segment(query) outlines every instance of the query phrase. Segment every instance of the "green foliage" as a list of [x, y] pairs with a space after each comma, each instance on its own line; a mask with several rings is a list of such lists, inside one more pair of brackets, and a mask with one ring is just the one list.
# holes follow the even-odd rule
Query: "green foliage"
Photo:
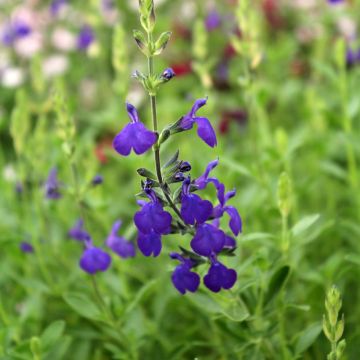
[[[24, 83], [15, 89], [3, 86], [6, 72], [0, 55], [0, 288], [0, 359], [49, 360], [158, 359], [255, 360], [326, 359], [359, 360], [360, 276], [360, 174], [359, 118], [360, 66], [347, 66], [345, 55], [348, 46], [358, 47], [358, 40], [348, 43], [341, 34], [344, 19], [359, 22], [360, 3], [348, 0], [342, 7], [330, 7], [326, 1], [317, 2], [316, 9], [295, 8], [295, 2], [281, 2], [280, 21], [274, 28], [260, 1], [214, 1], [223, 25], [209, 32], [203, 22], [208, 13], [207, 1], [160, 1], [155, 13], [153, 0], [140, 0], [140, 23], [131, 1], [118, 0], [115, 20], [107, 21], [96, 0], [89, 2], [71, 1], [72, 12], [52, 19], [51, 29], [42, 33], [45, 48], [30, 59], [18, 54], [18, 46], [0, 48], [8, 67], [21, 68], [25, 73]], [[237, 249], [223, 262], [238, 272], [237, 284], [231, 291], [212, 294], [202, 286], [197, 293], [180, 296], [170, 282], [175, 264], [168, 257], [185, 240], [179, 235], [169, 235], [158, 258], [146, 258], [139, 254], [133, 259], [121, 259], [114, 254], [110, 271], [96, 277], [97, 291], [78, 265], [83, 250], [82, 245], [68, 238], [68, 231], [83, 212], [95, 246], [103, 247], [114, 220], [122, 219], [121, 236], [136, 243], [136, 231], [132, 217], [138, 207], [134, 198], [139, 181], [136, 171], [144, 178], [156, 179], [151, 152], [140, 159], [132, 154], [124, 162], [111, 149], [112, 137], [129, 121], [123, 104], [125, 99], [135, 104], [143, 122], [150, 127], [149, 105], [140, 86], [157, 95], [159, 139], [163, 152], [163, 173], [166, 178], [181, 164], [179, 158], [189, 161], [196, 176], [202, 175], [208, 162], [218, 157], [219, 165], [211, 175], [221, 175], [227, 189], [237, 188], [237, 197], [228, 203], [238, 208], [243, 219], [243, 232], [237, 239]], [[217, 132], [218, 147], [210, 150], [195, 138], [196, 130], [178, 133], [175, 145], [166, 140], [176, 132], [180, 117], [189, 112], [193, 99], [208, 96], [208, 106], [199, 110], [199, 116], [208, 117]], [[96, 40], [87, 51], [54, 49], [53, 31], [71, 21], [68, 30], [77, 36], [79, 15], [84, 14], [84, 23], [93, 24]], [[51, 167], [57, 167], [63, 198], [53, 202], [44, 198], [44, 183]], [[48, 57], [60, 53], [67, 58], [70, 67], [59, 78], [45, 76], [43, 66]], [[148, 56], [158, 56], [152, 76], [148, 76], [137, 46]], [[179, 72], [163, 89], [161, 71], [171, 66]], [[8, 0], [0, 5], [1, 23], [16, 6]], [[34, 253], [23, 254], [18, 247], [23, 240], [34, 245]], [[182, 187], [172, 183], [174, 203], [179, 201]], [[91, 181], [97, 172], [104, 177], [104, 184], [94, 187]], [[216, 201], [216, 190], [209, 184], [206, 199]], [[130, 84], [131, 72], [138, 67], [135, 77], [141, 84]], [[334, 282], [340, 288], [329, 288], [324, 309], [323, 293]], [[225, 78], [220, 71], [226, 65]], [[22, 192], [13, 190], [22, 185]]]

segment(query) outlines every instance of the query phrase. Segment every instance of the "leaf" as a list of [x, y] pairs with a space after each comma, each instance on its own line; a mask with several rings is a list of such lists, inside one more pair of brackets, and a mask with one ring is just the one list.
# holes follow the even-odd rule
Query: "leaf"
[[265, 296], [265, 304], [267, 304], [278, 294], [285, 284], [288, 278], [290, 271], [290, 267], [289, 265], [285, 265], [281, 267], [271, 276], [270, 283], [267, 292]]
[[260, 241], [266, 240], [274, 238], [275, 237], [271, 234], [267, 233], [262, 233], [258, 232], [260, 233], [249, 233], [245, 235], [242, 235], [240, 239], [241, 242], [245, 242]]
[[245, 176], [252, 177], [254, 177], [253, 176], [249, 169], [242, 165], [236, 161], [227, 157], [222, 157], [221, 161], [222, 163], [223, 164], [227, 166], [233, 171]]
[[145, 297], [153, 290], [157, 282], [158, 281], [154, 279], [143, 286], [137, 294], [133, 301], [127, 306], [125, 312], [124, 310], [124, 314], [127, 314], [131, 312], [142, 300]]
[[51, 348], [54, 344], [62, 335], [64, 331], [65, 327], [65, 321], [61, 320], [58, 320], [49, 325], [44, 331], [41, 336], [41, 347], [45, 350]]
[[177, 150], [175, 154], [161, 167], [164, 169], [165, 169], [169, 167], [177, 161], [179, 156], [179, 150]]
[[357, 265], [360, 266], [360, 256], [355, 254], [349, 254], [345, 256], [345, 260], [352, 263]]
[[94, 320], [101, 320], [102, 316], [101, 317], [101, 312], [97, 305], [88, 297], [84, 294], [80, 293], [68, 293], [63, 296], [66, 303], [76, 312], [82, 316]]
[[195, 293], [189, 296], [189, 299], [205, 313], [210, 313], [215, 314], [222, 315], [228, 318], [233, 321], [238, 322], [243, 321], [249, 317], [249, 313], [246, 307], [241, 298], [230, 298], [229, 296], [219, 297], [221, 295], [218, 294], [213, 297], [209, 294]]
[[310, 228], [320, 217], [320, 214], [313, 214], [315, 215], [310, 215], [305, 217], [295, 224], [291, 230], [293, 236], [296, 237], [300, 235]]
[[144, 168], [141, 168], [137, 169], [137, 172], [140, 176], [154, 180], [158, 180], [157, 179], [156, 175], [149, 170]]
[[247, 319], [250, 315], [248, 310], [245, 305], [241, 299], [242, 298], [238, 298], [236, 299], [228, 299], [222, 303], [221, 308], [222, 306], [222, 313], [231, 320], [237, 322], [241, 322]]
[[302, 332], [297, 341], [295, 347], [295, 355], [299, 356], [302, 353], [310, 347], [315, 341], [321, 332], [322, 328], [321, 323], [317, 322], [312, 324]]

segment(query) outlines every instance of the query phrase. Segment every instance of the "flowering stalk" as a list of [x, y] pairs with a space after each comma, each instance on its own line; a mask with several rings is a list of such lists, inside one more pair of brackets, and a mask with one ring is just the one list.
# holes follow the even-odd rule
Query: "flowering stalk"
[[[179, 262], [172, 275], [172, 281], [176, 289], [182, 294], [196, 291], [200, 283], [200, 277], [193, 269], [205, 263], [210, 265], [208, 273], [204, 277], [203, 281], [206, 287], [214, 292], [232, 288], [236, 281], [237, 275], [234, 269], [229, 269], [218, 260], [221, 255], [232, 256], [236, 246], [236, 242], [232, 235], [226, 234], [220, 227], [220, 220], [225, 213], [230, 217], [229, 226], [232, 233], [235, 237], [241, 232], [242, 224], [240, 216], [236, 208], [226, 203], [235, 195], [235, 190], [225, 193], [225, 186], [216, 178], [209, 174], [218, 164], [218, 159], [208, 164], [204, 173], [200, 177], [193, 179], [188, 174], [191, 170], [190, 162], [180, 160], [178, 150], [165, 165], [161, 164], [160, 153], [161, 145], [175, 134], [190, 130], [196, 125], [198, 135], [208, 146], [213, 147], [217, 144], [216, 135], [209, 119], [197, 115], [198, 110], [206, 104], [207, 98], [196, 100], [191, 110], [177, 121], [167, 126], [159, 133], [157, 116], [156, 97], [159, 88], [171, 80], [176, 75], [171, 68], [165, 69], [160, 76], [154, 73], [154, 57], [162, 53], [169, 40], [171, 32], [163, 33], [154, 41], [155, 13], [153, 0], [139, 0], [140, 22], [146, 34], [139, 30], [134, 30], [133, 34], [138, 47], [147, 58], [148, 74], [136, 71], [134, 76], [149, 94], [152, 120], [152, 132], [141, 121], [135, 106], [128, 103], [127, 110], [130, 121], [114, 138], [113, 147], [120, 155], [128, 156], [132, 150], [139, 156], [153, 147], [156, 175], [144, 168], [138, 169], [138, 174], [146, 179], [142, 181], [142, 192], [138, 195], [150, 201], [138, 200], [141, 209], [133, 216], [138, 232], [137, 244], [144, 256], [158, 256], [162, 248], [162, 237], [171, 234], [191, 234], [193, 237], [190, 243], [191, 251], [180, 245], [180, 253], [172, 252], [169, 257]], [[210, 201], [203, 199], [194, 192], [206, 189], [208, 184], [213, 184], [217, 192], [218, 204], [214, 206]], [[170, 208], [176, 216], [165, 210], [166, 206]], [[174, 192], [172, 187], [180, 183]]]
[[323, 315], [323, 330], [325, 335], [331, 344], [331, 351], [326, 358], [329, 360], [341, 360], [345, 349], [346, 343], [344, 339], [340, 341], [343, 334], [344, 328], [344, 313], [341, 318], [342, 319], [338, 319], [340, 310], [342, 305], [341, 295], [338, 289], [334, 286], [327, 293], [325, 301], [326, 315]]

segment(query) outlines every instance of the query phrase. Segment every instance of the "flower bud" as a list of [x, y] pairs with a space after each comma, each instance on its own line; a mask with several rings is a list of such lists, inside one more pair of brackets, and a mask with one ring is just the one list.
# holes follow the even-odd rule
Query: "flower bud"
[[189, 172], [191, 169], [192, 168], [190, 163], [185, 161], [183, 162], [182, 162], [179, 168], [180, 171], [183, 172]]
[[167, 81], [171, 80], [175, 75], [176, 77], [176, 75], [172, 68], [168, 68], [164, 70], [161, 76], [162, 79], [167, 82]]

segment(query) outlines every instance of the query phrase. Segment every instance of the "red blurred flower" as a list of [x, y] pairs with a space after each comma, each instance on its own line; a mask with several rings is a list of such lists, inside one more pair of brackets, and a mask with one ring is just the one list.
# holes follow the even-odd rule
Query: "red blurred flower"
[[275, 30], [277, 30], [283, 27], [284, 23], [284, 21], [280, 13], [278, 0], [263, 0], [262, 5], [263, 11], [266, 19], [269, 25]]
[[186, 60], [181, 62], [171, 64], [170, 66], [178, 77], [187, 75], [188, 74], [192, 72], [191, 60]]
[[97, 144], [94, 151], [96, 157], [101, 164], [106, 164], [108, 160], [106, 153], [108, 149], [109, 150], [112, 149], [113, 136], [110, 136], [110, 135], [100, 139], [100, 140]]
[[221, 119], [219, 126], [219, 131], [221, 134], [225, 134], [229, 132], [230, 125], [233, 121], [241, 125], [245, 124], [247, 120], [248, 116], [246, 111], [241, 109], [237, 109], [235, 110], [225, 110], [222, 112]]

